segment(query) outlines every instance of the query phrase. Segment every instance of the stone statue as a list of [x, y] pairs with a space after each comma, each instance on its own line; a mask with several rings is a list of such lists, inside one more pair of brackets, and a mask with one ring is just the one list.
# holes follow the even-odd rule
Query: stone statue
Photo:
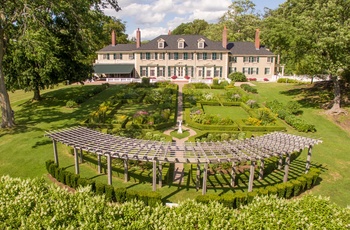
[[178, 133], [182, 133], [182, 125], [181, 127], [182, 123], [182, 120], [179, 120], [179, 124]]

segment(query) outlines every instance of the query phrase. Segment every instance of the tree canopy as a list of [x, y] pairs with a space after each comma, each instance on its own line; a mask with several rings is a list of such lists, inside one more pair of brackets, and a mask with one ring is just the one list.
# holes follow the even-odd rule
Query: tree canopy
[[116, 0], [81, 0], [50, 2], [39, 0], [31, 1], [30, 4], [21, 0], [15, 2], [7, 0], [0, 0], [0, 97], [2, 117], [1, 127], [14, 127], [13, 114], [8, 95], [7, 90], [23, 89], [29, 91], [34, 91], [34, 99], [40, 99], [40, 90], [56, 84], [64, 80], [75, 81], [81, 81], [87, 78], [92, 71], [92, 62], [95, 50], [103, 46], [106, 41], [106, 29], [110, 28], [117, 29], [121, 33], [126, 30], [120, 21], [106, 17], [101, 10], [106, 7], [110, 7], [117, 11], [121, 10]]

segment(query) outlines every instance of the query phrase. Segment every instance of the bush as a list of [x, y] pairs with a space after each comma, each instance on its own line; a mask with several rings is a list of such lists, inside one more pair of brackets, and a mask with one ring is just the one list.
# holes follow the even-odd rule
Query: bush
[[[111, 202], [115, 202], [116, 200], [115, 191], [113, 186], [111, 185], [106, 185], [104, 186], [106, 199]], [[97, 189], [97, 184], [96, 186], [96, 191]]]
[[244, 84], [240, 85], [240, 86], [244, 91], [256, 94], [257, 93], [257, 89], [253, 87], [248, 84]]
[[126, 200], [126, 188], [115, 188], [115, 196], [116, 202], [120, 203], [124, 203]]
[[285, 197], [286, 189], [286, 184], [284, 183], [280, 183], [282, 184], [278, 184], [276, 185], [277, 191], [277, 196], [281, 198], [284, 198]]
[[301, 190], [302, 183], [298, 180], [291, 180], [290, 183], [292, 183], [294, 185], [293, 192], [293, 196], [298, 196], [300, 194]]
[[101, 182], [97, 182], [95, 183], [96, 189], [96, 194], [99, 195], [103, 195], [105, 192], [105, 184], [99, 183]]
[[234, 207], [238, 208], [242, 207], [241, 206], [246, 204], [247, 198], [247, 193], [240, 192], [236, 192], [235, 194], [236, 200], [236, 206]]
[[72, 100], [68, 100], [66, 104], [66, 107], [69, 108], [74, 108], [78, 106], [77, 102], [76, 102]]
[[126, 190], [126, 201], [140, 200], [139, 199], [139, 195], [137, 191], [133, 190]]
[[233, 72], [235, 73], [230, 73], [228, 77], [230, 79], [235, 82], [245, 82], [247, 81], [247, 77], [245, 76], [246, 75], [240, 72]]
[[234, 194], [227, 194], [227, 193], [219, 197], [220, 201], [218, 201], [226, 207], [233, 208], [234, 208], [236, 200], [236, 196], [235, 198]]
[[294, 185], [292, 183], [288, 182], [286, 182], [285, 185], [286, 185], [286, 189], [285, 198], [289, 199], [293, 195], [293, 191]]
[[159, 192], [155, 192], [151, 191], [153, 192], [148, 192], [147, 197], [148, 195], [148, 201], [147, 205], [153, 207], [154, 207], [158, 205], [162, 204], [162, 199], [161, 194], [157, 193]]

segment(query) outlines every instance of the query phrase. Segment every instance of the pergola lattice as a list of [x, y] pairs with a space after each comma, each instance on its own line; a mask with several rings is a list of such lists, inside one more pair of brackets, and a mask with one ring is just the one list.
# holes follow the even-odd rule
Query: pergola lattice
[[45, 135], [53, 140], [54, 154], [55, 163], [59, 164], [56, 142], [65, 144], [74, 148], [75, 164], [75, 172], [79, 175], [79, 156], [82, 163], [82, 151], [85, 151], [96, 154], [98, 159], [98, 172], [101, 173], [101, 156], [106, 156], [107, 162], [108, 184], [112, 184], [112, 172], [111, 159], [118, 158], [124, 160], [124, 177], [126, 182], [128, 179], [128, 160], [132, 160], [153, 162], [153, 191], [156, 191], [157, 169], [159, 176], [159, 186], [162, 187], [162, 163], [192, 163], [197, 164], [197, 190], [199, 187], [199, 181], [201, 169], [199, 165], [204, 164], [203, 174], [202, 193], [206, 194], [206, 186], [208, 163], [232, 162], [231, 181], [233, 187], [236, 172], [235, 167], [236, 163], [250, 161], [250, 173], [248, 191], [252, 191], [255, 167], [257, 161], [260, 161], [259, 180], [263, 178], [264, 159], [273, 156], [279, 156], [279, 168], [282, 168], [283, 157], [286, 157], [285, 166], [284, 182], [288, 181], [288, 175], [290, 160], [290, 153], [308, 148], [305, 174], [310, 169], [311, 153], [313, 145], [323, 142], [320, 140], [278, 132], [268, 134], [243, 140], [228, 141], [222, 142], [189, 142], [180, 145], [172, 142], [151, 141], [114, 136], [83, 127], [76, 127], [68, 129], [46, 132]]

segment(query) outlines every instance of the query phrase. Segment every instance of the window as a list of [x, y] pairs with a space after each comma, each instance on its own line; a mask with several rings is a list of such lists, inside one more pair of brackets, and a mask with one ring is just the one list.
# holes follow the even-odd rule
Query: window
[[110, 55], [108, 54], [103, 54], [103, 59], [105, 60], [109, 60], [110, 59]]
[[179, 58], [179, 57], [178, 53], [174, 53], [174, 60], [178, 60]]
[[202, 70], [198, 70], [198, 76], [201, 77], [202, 77]]
[[147, 67], [141, 67], [141, 76], [147, 76]]
[[207, 60], [207, 53], [203, 53], [203, 60]]
[[150, 59], [153, 60], [157, 60], [157, 54], [155, 53], [151, 53], [150, 55]]
[[201, 53], [197, 53], [197, 60], [202, 60], [203, 58], [203, 54]]
[[273, 57], [267, 57], [267, 62], [269, 63], [273, 63], [274, 59]]
[[159, 53], [158, 55], [158, 59], [163, 60], [165, 59], [165, 54], [163, 53]]
[[133, 60], [134, 58], [134, 54], [129, 54], [129, 60]]
[[237, 72], [237, 68], [235, 67], [230, 67], [229, 69], [229, 73], [232, 73]]
[[150, 77], [154, 77], [155, 75], [155, 67], [151, 67], [150, 70]]
[[207, 70], [206, 73], [206, 77], [210, 77], [211, 75], [211, 70]]
[[270, 74], [270, 68], [265, 68], [264, 74], [266, 75]]
[[150, 53], [146, 53], [146, 60], [150, 60]]
[[237, 63], [237, 57], [235, 56], [230, 56], [230, 60], [228, 61], [235, 63]]
[[184, 44], [185, 40], [183, 38], [179, 38], [177, 41], [178, 43], [178, 47], [179, 49], [183, 49], [184, 48]]
[[255, 63], [259, 63], [259, 57], [255, 57], [251, 56], [249, 57], [243, 57], [243, 62]]
[[158, 48], [161, 49], [165, 48], [164, 47], [164, 39], [161, 38], [157, 40], [158, 44]]
[[164, 76], [164, 67], [158, 67], [158, 76]]
[[198, 48], [201, 49], [205, 48], [204, 47], [204, 42], [206, 41], [202, 38], [201, 37], [198, 41], [197, 39], [198, 44]]
[[178, 54], [178, 59], [181, 60], [183, 60], [183, 54], [181, 53]]
[[183, 59], [186, 60], [188, 59], [188, 53], [184, 53], [183, 55]]
[[220, 75], [220, 69], [216, 69], [214, 72], [214, 77], [219, 77]]
[[212, 53], [212, 60], [216, 60], [217, 58], [217, 54], [216, 53]]
[[259, 70], [259, 68], [255, 68], [251, 67], [250, 68], [246, 67], [244, 67], [242, 72], [245, 74], [251, 75], [258, 74]]

